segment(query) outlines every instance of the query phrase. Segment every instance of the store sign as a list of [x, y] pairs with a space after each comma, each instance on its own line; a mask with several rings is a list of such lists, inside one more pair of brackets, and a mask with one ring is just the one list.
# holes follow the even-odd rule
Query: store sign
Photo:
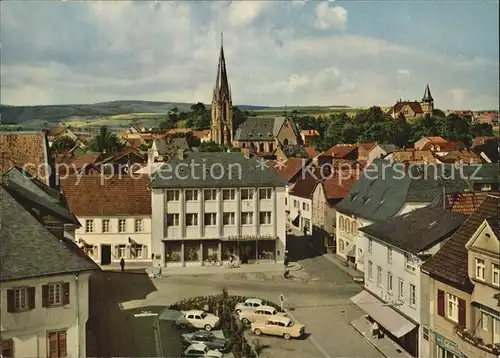
[[227, 239], [231, 241], [247, 241], [266, 240], [275, 240], [275, 237], [274, 237], [270, 235], [235, 235], [231, 236], [228, 236]]
[[437, 345], [449, 352], [459, 357], [465, 357], [465, 355], [459, 350], [458, 345], [454, 342], [442, 336], [437, 333], [435, 333], [435, 340]]

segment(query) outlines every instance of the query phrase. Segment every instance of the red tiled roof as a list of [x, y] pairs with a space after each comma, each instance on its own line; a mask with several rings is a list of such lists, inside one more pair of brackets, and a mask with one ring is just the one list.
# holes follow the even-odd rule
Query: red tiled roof
[[376, 142], [369, 142], [367, 143], [362, 143], [358, 144], [358, 150], [370, 151], [370, 150], [374, 148], [377, 144]]
[[452, 151], [450, 152], [445, 156], [441, 158], [440, 157], [440, 161], [444, 163], [453, 163], [462, 161], [465, 163], [482, 163], [482, 158], [477, 155], [473, 152], [464, 150], [465, 151]]
[[480, 145], [482, 145], [490, 141], [498, 141], [498, 138], [494, 137], [475, 137], [473, 140], [473, 142], [471, 148], [474, 148]]
[[446, 205], [445, 209], [449, 211], [454, 212], [470, 215], [481, 205], [488, 195], [493, 195], [500, 196], [500, 192], [481, 191], [479, 192], [474, 192], [454, 194], [450, 194], [446, 196]]
[[343, 158], [358, 148], [357, 147], [356, 145], [334, 145], [328, 149], [324, 152], [319, 155], [322, 156], [330, 156], [336, 158]]
[[318, 170], [314, 170], [312, 175], [310, 171], [304, 171], [304, 175], [300, 175], [297, 179], [291, 191], [290, 190], [290, 195], [297, 196], [302, 198], [311, 199], [316, 184], [321, 177]]
[[149, 179], [147, 175], [136, 178], [125, 174], [121, 175], [115, 175], [109, 179], [99, 174], [79, 176], [73, 175], [61, 179], [61, 188], [66, 198], [70, 210], [77, 216], [96, 216], [147, 215], [151, 215], [151, 193], [148, 187], [149, 183]]
[[59, 126], [54, 128], [53, 128], [49, 130], [48, 136], [52, 137], [56, 137], [63, 133], [67, 128], [63, 126]]
[[351, 189], [351, 186], [359, 179], [352, 175], [349, 177], [348, 173], [336, 173], [323, 182], [323, 187], [326, 199], [341, 199], [348, 195]]
[[313, 129], [308, 129], [310, 130], [301, 130], [301, 135], [308, 136], [319, 136], [319, 134], [317, 130]]
[[192, 132], [193, 136], [200, 139], [206, 138], [210, 135], [211, 131], [212, 130], [208, 129], [206, 130], [197, 130]]
[[456, 149], [459, 144], [459, 142], [457, 141], [450, 141], [441, 146], [441, 151], [446, 152], [452, 151]]
[[439, 251], [422, 266], [422, 270], [429, 272], [433, 277], [440, 278], [457, 286], [467, 292], [472, 293], [473, 287], [468, 275], [468, 252], [465, 246], [480, 225], [488, 218], [497, 217], [500, 210], [500, 197], [489, 195], [482, 203], [475, 212], [471, 215], [466, 220]]
[[304, 147], [304, 149], [311, 159], [319, 155], [321, 153], [315, 150], [317, 149], [310, 147]]
[[276, 170], [277, 174], [281, 176], [285, 180], [288, 182], [291, 182], [295, 176], [299, 173], [301, 169], [309, 163], [309, 159], [303, 158], [295, 158], [291, 157], [293, 158], [288, 158], [280, 168], [279, 163], [281, 162], [272, 160], [267, 161], [267, 165], [275, 170]]
[[101, 153], [87, 153], [80, 157], [75, 159], [71, 164], [73, 166], [78, 169], [82, 168], [85, 166], [93, 165], [98, 160], [101, 155]]
[[46, 134], [43, 132], [0, 132], [0, 175], [9, 170], [13, 166], [17, 166], [25, 169], [32, 175], [46, 182], [47, 178], [47, 170], [49, 151]]
[[393, 153], [394, 161], [399, 162], [403, 162], [407, 161], [414, 164], [421, 163], [437, 163], [438, 161], [430, 150], [406, 150], [404, 151], [397, 151]]
[[429, 136], [425, 138], [429, 139], [432, 143], [439, 144], [444, 144], [448, 142], [447, 140], [439, 136]]
[[404, 106], [407, 105], [417, 114], [423, 113], [423, 111], [419, 102], [417, 101], [400, 101], [402, 102], [397, 102], [394, 106], [393, 105], [389, 111], [391, 114], [394, 110], [395, 113], [400, 113]]

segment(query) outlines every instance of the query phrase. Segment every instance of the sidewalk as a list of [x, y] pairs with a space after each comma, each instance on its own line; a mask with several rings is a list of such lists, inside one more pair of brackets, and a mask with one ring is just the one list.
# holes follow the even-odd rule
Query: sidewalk
[[[330, 254], [326, 253], [327, 254], [322, 254], [323, 257], [334, 264], [342, 270], [344, 271], [351, 276], [356, 280], [361, 280], [358, 282], [362, 282], [364, 276], [363, 272], [357, 270], [351, 267], [345, 265], [345, 261], [341, 258], [334, 254]], [[313, 245], [309, 244], [308, 245], [314, 250], [319, 253], [319, 252]]]
[[366, 316], [362, 316], [349, 323], [351, 326], [362, 335], [369, 342], [386, 357], [393, 358], [401, 357], [404, 358], [413, 358], [410, 354], [405, 351], [390, 339], [386, 336], [377, 339], [373, 337], [371, 328], [371, 324]]

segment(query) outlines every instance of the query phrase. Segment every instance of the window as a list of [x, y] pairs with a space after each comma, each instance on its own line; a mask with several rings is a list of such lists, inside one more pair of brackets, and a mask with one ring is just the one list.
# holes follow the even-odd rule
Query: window
[[491, 191], [492, 187], [491, 188], [491, 184], [482, 184], [481, 189], [483, 191]]
[[458, 356], [447, 350], [441, 347], [436, 345], [437, 349], [438, 349], [438, 353], [437, 358], [459, 358]]
[[388, 248], [387, 257], [387, 262], [390, 264], [392, 264], [392, 249], [390, 248]]
[[223, 216], [223, 225], [226, 226], [234, 226], [235, 224], [235, 213], [224, 213]]
[[253, 213], [251, 212], [242, 212], [241, 215], [241, 225], [251, 225], [253, 222]]
[[119, 219], [118, 222], [118, 231], [124, 233], [122, 232], [126, 232], [127, 228], [127, 224], [126, 219]]
[[67, 357], [66, 331], [58, 331], [56, 332], [49, 332], [47, 336], [48, 342], [48, 357], [51, 358]]
[[294, 208], [298, 208], [298, 201], [294, 199], [293, 202], [293, 206]]
[[398, 298], [402, 300], [403, 298], [404, 300], [404, 281], [401, 279], [399, 279], [398, 284]]
[[85, 221], [85, 231], [86, 233], [90, 233], [94, 232], [94, 221], [90, 219], [89, 219]]
[[370, 281], [373, 281], [373, 265], [371, 261], [368, 261], [368, 277]]
[[214, 189], [206, 189], [208, 190], [204, 190], [203, 197], [204, 195], [204, 200], [208, 201], [212, 201], [216, 200], [217, 195], [217, 191]]
[[416, 305], [416, 286], [412, 284], [410, 284], [409, 287], [410, 291], [409, 292], [409, 304], [411, 307], [415, 307]]
[[458, 316], [458, 307], [459, 303], [458, 302], [458, 297], [448, 293], [447, 296], [447, 317], [452, 320], [456, 322], [458, 322], [459, 317]]
[[110, 220], [108, 219], [103, 219], [102, 222], [102, 232], [105, 233], [110, 232]]
[[53, 283], [48, 285], [47, 284], [48, 290], [48, 305], [61, 305], [62, 303], [62, 283]]
[[340, 216], [339, 219], [339, 227], [341, 231], [344, 231], [344, 220], [342, 216]]
[[223, 200], [235, 200], [235, 190], [233, 189], [223, 189]]
[[382, 285], [382, 268], [379, 266], [377, 266], [377, 285], [381, 287]]
[[476, 258], [475, 262], [476, 264], [476, 278], [480, 280], [485, 280], [485, 261], [482, 259]]
[[344, 228], [346, 233], [351, 234], [350, 220], [346, 219], [344, 219]]
[[285, 206], [289, 205], [288, 204], [288, 200], [285, 196]]
[[126, 245], [119, 245], [118, 248], [118, 258], [126, 258], [127, 254], [126, 256]]
[[28, 309], [28, 288], [24, 287], [25, 288], [17, 288], [13, 290], [14, 292], [14, 308], [16, 311], [20, 311]]
[[267, 200], [271, 199], [272, 191], [272, 189], [268, 188], [262, 188], [264, 189], [259, 189], [259, 198], [262, 200]]
[[135, 221], [134, 228], [135, 232], [142, 232], [143, 230], [143, 220], [141, 219], [135, 219]]
[[481, 312], [481, 329], [485, 331], [488, 331], [488, 324], [489, 319], [487, 314], [483, 312]]
[[492, 281], [493, 285], [498, 286], [500, 286], [500, 265], [496, 264], [492, 264]]
[[145, 249], [143, 245], [132, 245], [131, 248], [131, 257], [134, 258], [142, 258], [144, 257]]
[[357, 235], [357, 223], [356, 221], [352, 221], [351, 224], [351, 232], [353, 235]]
[[422, 332], [424, 340], [429, 341], [429, 329], [427, 327], [423, 327], [423, 332]]
[[302, 210], [306, 210], [306, 204], [304, 201], [302, 204]]
[[216, 213], [205, 213], [204, 216], [204, 222], [205, 226], [215, 226], [216, 224]]
[[0, 340], [1, 348], [1, 357], [9, 358], [14, 356], [14, 353], [13, 340], [11, 339]]
[[198, 199], [198, 190], [186, 190], [185, 193], [186, 197], [186, 201], [197, 201]]
[[167, 202], [172, 201], [179, 201], [180, 194], [179, 190], [167, 190], [166, 193]]
[[252, 200], [254, 196], [254, 190], [252, 189], [241, 189], [241, 199], [244, 200]]
[[414, 273], [416, 270], [416, 261], [412, 255], [410, 254], [405, 254], [405, 270], [411, 273]]
[[344, 241], [341, 239], [339, 239], [339, 252], [343, 253], [344, 251]]
[[260, 212], [260, 216], [259, 221], [261, 225], [267, 225], [271, 224], [271, 212]]
[[166, 221], [167, 227], [173, 226], [174, 227], [179, 226], [179, 214], [167, 214], [167, 219]]
[[368, 241], [368, 252], [371, 253], [372, 253], [372, 250], [373, 242], [370, 238]]
[[190, 214], [186, 214], [186, 226], [197, 226], [198, 224], [198, 214], [194, 213], [188, 213]]
[[387, 289], [389, 293], [392, 293], [393, 291], [393, 276], [391, 272], [388, 272], [387, 281]]
[[496, 344], [500, 344], [500, 319], [496, 318], [493, 318], [493, 343]]

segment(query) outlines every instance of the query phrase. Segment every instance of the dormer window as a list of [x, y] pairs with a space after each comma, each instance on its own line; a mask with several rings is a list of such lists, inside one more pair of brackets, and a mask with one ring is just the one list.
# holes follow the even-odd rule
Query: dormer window
[[482, 259], [476, 258], [475, 261], [475, 275], [476, 279], [484, 281], [485, 279], [485, 261]]

